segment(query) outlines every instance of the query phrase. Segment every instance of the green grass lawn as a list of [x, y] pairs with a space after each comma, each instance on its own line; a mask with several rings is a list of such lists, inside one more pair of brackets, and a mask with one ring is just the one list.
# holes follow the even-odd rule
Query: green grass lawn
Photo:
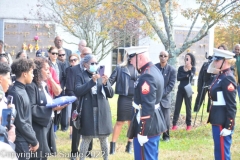
[[[211, 125], [206, 123], [208, 115], [206, 112], [206, 105], [205, 107], [202, 124], [200, 120], [201, 113], [199, 113], [196, 125], [191, 131], [187, 132], [184, 125], [176, 131], [171, 131], [170, 134], [171, 138], [170, 142], [160, 142], [160, 148], [159, 159], [164, 160], [210, 160], [214, 159], [213, 154], [213, 143], [211, 129]], [[122, 131], [120, 136], [116, 144], [116, 154], [108, 156], [110, 160], [134, 160], [133, 154], [129, 154], [125, 153], [125, 147], [127, 140], [126, 134], [127, 130], [127, 124], [125, 124]], [[59, 154], [58, 156], [49, 158], [50, 159], [68, 159], [71, 146], [71, 142], [69, 138], [69, 131], [65, 132], [57, 131], [57, 146]], [[235, 130], [233, 136], [233, 143], [231, 148], [232, 160], [240, 160], [240, 150], [239, 152], [240, 144], [240, 130], [239, 128], [240, 114], [238, 111], [236, 118], [236, 125]], [[116, 122], [117, 106], [117, 95], [115, 95], [114, 98], [110, 99], [109, 100], [111, 106], [112, 114], [113, 126]], [[93, 150], [96, 151], [96, 156], [100, 148], [99, 141], [95, 138]], [[185, 107], [183, 104], [181, 112], [182, 117], [186, 116], [185, 115]], [[194, 121], [195, 113], [192, 112], [192, 122]], [[196, 93], [193, 98], [193, 102], [192, 106], [194, 106]], [[103, 158], [90, 158], [92, 159], [99, 160]], [[109, 143], [111, 140], [111, 134], [109, 137]]]

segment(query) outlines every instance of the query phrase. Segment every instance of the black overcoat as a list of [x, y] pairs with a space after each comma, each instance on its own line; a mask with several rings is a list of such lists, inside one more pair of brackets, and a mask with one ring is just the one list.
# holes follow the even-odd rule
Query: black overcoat
[[[93, 111], [92, 100], [93, 96], [91, 90], [91, 89], [96, 83], [90, 78], [89, 77], [87, 71], [84, 71], [82, 75], [77, 75], [75, 83], [75, 95], [79, 98], [81, 99], [79, 100], [84, 102], [78, 104], [80, 105], [82, 104], [81, 121], [81, 128], [79, 131], [80, 134], [86, 136], [93, 136], [94, 134], [94, 124]], [[98, 131], [99, 135], [108, 135], [112, 133], [112, 121], [111, 112], [108, 100], [108, 98], [112, 98], [114, 96], [114, 92], [109, 81], [105, 86], [102, 84], [102, 80], [100, 77], [97, 81], [97, 92], [98, 114]], [[105, 94], [104, 96], [103, 91], [104, 89]]]
[[43, 156], [53, 154], [57, 153], [56, 152], [56, 146], [53, 128], [52, 117], [51, 118], [52, 113], [52, 109], [46, 107], [47, 102], [43, 89], [38, 87], [35, 82], [30, 83], [32, 84], [26, 85], [26, 90], [29, 96], [30, 101], [32, 109], [32, 125], [34, 130], [36, 134], [36, 136], [39, 142], [39, 147], [37, 151], [37, 155], [39, 156]]

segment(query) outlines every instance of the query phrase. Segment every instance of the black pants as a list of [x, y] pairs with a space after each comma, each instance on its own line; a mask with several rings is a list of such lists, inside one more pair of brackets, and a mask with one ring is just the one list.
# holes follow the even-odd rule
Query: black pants
[[188, 98], [185, 90], [183, 89], [185, 88], [179, 88], [177, 92], [177, 95], [175, 107], [173, 121], [173, 125], [176, 125], [178, 120], [182, 105], [183, 99], [184, 99], [186, 107], [186, 122], [187, 126], [190, 126], [191, 124], [191, 105], [192, 97], [190, 97]]
[[68, 112], [68, 108], [67, 107], [69, 106], [65, 107], [65, 108], [61, 110], [61, 123], [60, 121], [61, 125], [61, 129], [62, 131], [66, 131], [68, 129], [69, 123]]
[[72, 138], [71, 149], [71, 153], [74, 154], [78, 153], [78, 151], [80, 140], [80, 133], [79, 135], [78, 131], [74, 126], [73, 124], [72, 129]]
[[163, 139], [170, 138], [169, 130], [170, 128], [170, 115], [171, 111], [170, 108], [164, 108], [161, 104], [161, 109], [164, 116], [165, 122], [166, 120], [167, 131], [163, 133], [162, 137]]
[[29, 144], [27, 142], [23, 141], [19, 142], [20, 141], [15, 141], [15, 151], [18, 155], [19, 156], [18, 160], [29, 160], [31, 156], [32, 156], [30, 151], [29, 150]]

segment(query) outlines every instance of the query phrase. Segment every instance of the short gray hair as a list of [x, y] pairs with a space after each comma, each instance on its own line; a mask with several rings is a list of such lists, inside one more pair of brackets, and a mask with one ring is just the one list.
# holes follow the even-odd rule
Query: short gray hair
[[81, 59], [80, 63], [83, 67], [84, 64], [89, 62], [92, 58], [96, 58], [93, 54], [89, 54], [87, 55], [83, 58]]

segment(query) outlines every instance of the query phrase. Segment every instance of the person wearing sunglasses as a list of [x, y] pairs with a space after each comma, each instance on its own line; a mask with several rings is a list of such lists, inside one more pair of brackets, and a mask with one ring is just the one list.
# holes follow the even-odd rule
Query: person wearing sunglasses
[[98, 73], [98, 64], [97, 60], [94, 55], [90, 54], [84, 57], [81, 61], [82, 65], [87, 69], [81, 74], [77, 75], [75, 84], [75, 88], [74, 92], [76, 96], [80, 98], [79, 107], [82, 107], [81, 114], [81, 129], [79, 130], [79, 134], [82, 135], [82, 141], [80, 147], [80, 160], [86, 159], [84, 158], [88, 150], [89, 145], [93, 138], [98, 138], [100, 142], [101, 146], [102, 156], [104, 160], [108, 160], [108, 140], [107, 142], [108, 137], [112, 132], [112, 121], [111, 110], [109, 105], [108, 98], [112, 98], [114, 95], [114, 91], [110, 84], [106, 75], [100, 76]]
[[[62, 93], [58, 96], [53, 97], [55, 98], [60, 97], [64, 91], [65, 81], [65, 64], [57, 59], [58, 57], [58, 48], [51, 46], [48, 52], [50, 67], [51, 67], [55, 70], [57, 75], [57, 79], [59, 80], [62, 91]], [[55, 128], [54, 126], [54, 131], [57, 131], [59, 123], [61, 122], [61, 112], [55, 112], [55, 118], [54, 122]], [[66, 131], [68, 127], [68, 125], [63, 125], [65, 126], [60, 126], [62, 127], [61, 129], [62, 131]]]
[[66, 54], [64, 49], [59, 49], [58, 52], [58, 60], [64, 63], [66, 60]]
[[184, 87], [191, 83], [196, 71], [195, 64], [196, 66], [196, 62], [195, 57], [193, 54], [189, 53], [187, 53], [184, 60], [185, 64], [184, 65], [179, 67], [178, 69], [177, 76], [177, 81], [181, 81], [180, 82], [178, 86], [178, 89], [176, 97], [176, 101], [173, 119], [173, 123], [172, 130], [178, 130], [177, 123], [180, 113], [181, 109], [183, 100], [184, 99], [186, 107], [186, 125], [187, 125], [186, 129], [187, 131], [191, 130], [191, 109], [192, 103], [191, 105], [192, 100], [192, 96], [188, 97], [187, 93]]
[[[74, 92], [76, 80], [77, 75], [81, 75], [85, 70], [85, 68], [82, 63], [78, 63], [77, 65], [73, 66], [68, 69], [66, 77], [67, 77], [66, 82], [66, 92], [65, 90], [66, 95], [71, 96], [76, 96]], [[71, 118], [70, 122], [70, 126], [72, 126], [72, 133], [71, 152], [71, 160], [75, 160], [76, 159], [79, 152], [78, 149], [80, 141], [80, 134], [79, 134], [77, 129], [73, 126], [72, 120], [72, 116]], [[87, 47], [84, 47], [80, 56], [81, 60], [82, 59], [87, 55], [92, 54], [92, 52], [91, 48]], [[77, 99], [73, 104], [72, 102], [72, 108], [71, 113], [76, 110], [77, 106], [78, 106], [79, 102]], [[91, 142], [89, 146], [88, 152], [89, 151], [91, 151], [93, 143]], [[90, 154], [86, 154], [89, 156], [90, 158]]]
[[[110, 82], [112, 86], [116, 81], [115, 90], [116, 94], [120, 94], [119, 95], [117, 103], [117, 121], [114, 127], [113, 135], [112, 136], [112, 140], [110, 143], [110, 154], [115, 154], [116, 144], [116, 142], [120, 134], [122, 127], [123, 126], [125, 122], [127, 122], [129, 127], [132, 119], [133, 114], [132, 109], [132, 101], [134, 93], [134, 83], [137, 79], [138, 74], [136, 70], [130, 62], [128, 58], [128, 54], [125, 54], [123, 61], [120, 65], [116, 66], [109, 79], [109, 83]], [[125, 152], [130, 153], [132, 152], [132, 139], [128, 139], [127, 144], [125, 150]], [[120, 53], [124, 53], [124, 52], [123, 48], [122, 50], [121, 48]]]
[[[66, 75], [68, 75], [68, 72], [70, 68], [77, 65], [78, 63], [79, 65], [79, 58], [78, 54], [74, 53], [70, 55], [69, 58], [70, 65], [67, 69], [66, 67]], [[71, 103], [69, 107], [68, 105], [68, 116], [70, 127], [70, 139], [72, 139], [72, 130], [71, 117], [71, 113], [72, 105]], [[75, 78], [69, 75], [70, 77], [68, 78]]]
[[136, 46], [134, 47], [129, 47], [125, 49], [129, 56], [130, 63], [133, 65], [140, 75], [135, 83], [135, 89], [133, 101], [132, 105], [134, 108], [135, 113], [128, 131], [128, 138], [133, 138], [134, 148], [134, 157], [136, 160], [145, 159], [154, 159], [154, 160], [158, 159], [160, 135], [163, 132], [167, 130], [166, 123], [160, 108], [160, 102], [162, 98], [164, 89], [164, 80], [162, 75], [158, 68], [150, 61], [148, 47], [146, 46]]
[[234, 130], [235, 124], [235, 119], [237, 110], [236, 103], [236, 92], [237, 84], [234, 76], [231, 70], [231, 66], [235, 64], [236, 60], [234, 57], [234, 53], [228, 51], [216, 49], [214, 47], [213, 52], [213, 60], [209, 66], [207, 72], [216, 75], [216, 76], [210, 86], [209, 92], [211, 101], [211, 106], [209, 112], [208, 123], [212, 124], [212, 134], [214, 145], [214, 156], [216, 160], [222, 159], [227, 160], [231, 160], [231, 154], [230, 150], [232, 142], [232, 135]]
[[[62, 61], [63, 67], [64, 75], [66, 75], [66, 70], [69, 66], [70, 65], [68, 60], [67, 59], [65, 50], [62, 48], [61, 47], [58, 51], [58, 59], [61, 63]], [[61, 130], [65, 131], [67, 130], [69, 125], [68, 116], [68, 108], [70, 108], [69, 106], [67, 107], [62, 110], [61, 111]], [[65, 94], [66, 78], [66, 76], [64, 76], [64, 79], [62, 81], [62, 91], [61, 96], [64, 96]]]
[[175, 84], [176, 80], [176, 69], [175, 69], [170, 65], [168, 64], [169, 54], [167, 51], [161, 51], [159, 55], [159, 57], [160, 63], [155, 64], [155, 65], [161, 72], [163, 76], [164, 80], [164, 90], [162, 99], [160, 103], [161, 109], [163, 113], [166, 123], [168, 131], [167, 129], [167, 131], [163, 133], [162, 137], [163, 141], [168, 142], [170, 139], [170, 133], [169, 131], [170, 127], [170, 123], [171, 105], [171, 94], [170, 94]]

